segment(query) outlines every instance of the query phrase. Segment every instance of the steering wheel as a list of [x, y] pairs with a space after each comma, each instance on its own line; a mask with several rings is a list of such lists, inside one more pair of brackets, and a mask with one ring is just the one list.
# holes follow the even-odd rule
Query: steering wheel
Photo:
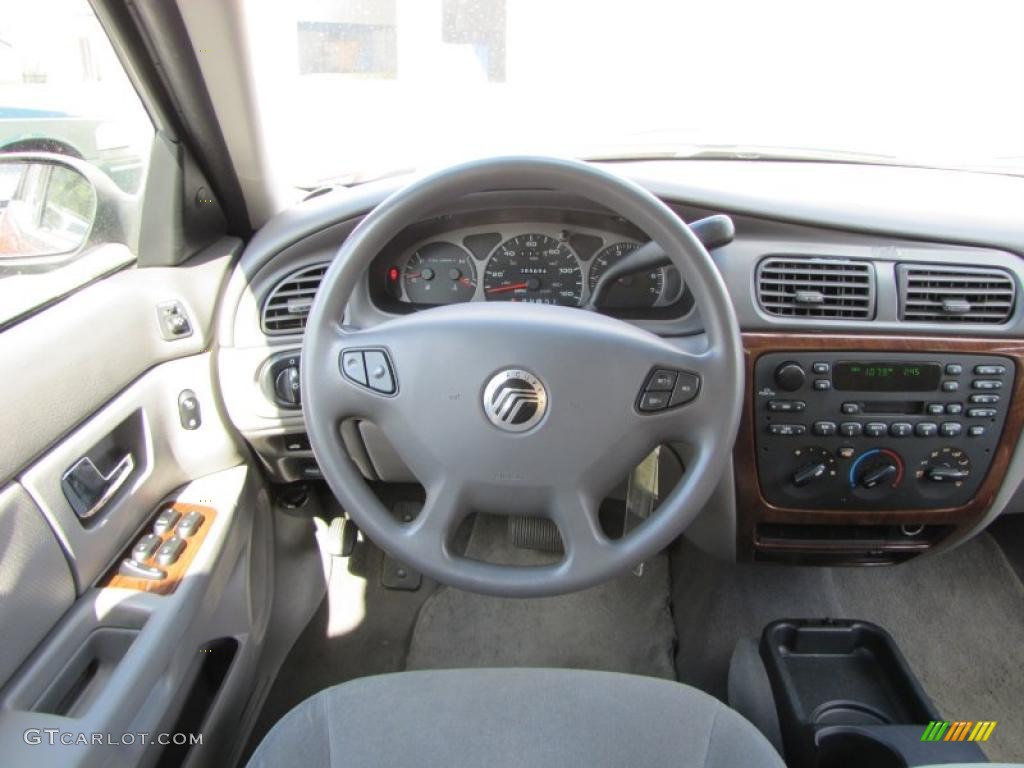
[[[301, 394], [311, 447], [329, 487], [362, 531], [389, 554], [441, 582], [467, 590], [503, 596], [544, 596], [582, 589], [625, 571], [660, 551], [680, 535], [709, 498], [728, 461], [738, 427], [744, 379], [741, 338], [726, 287], [706, 250], [676, 213], [641, 187], [593, 166], [570, 160], [511, 156], [471, 162], [430, 175], [394, 193], [367, 216], [347, 238], [326, 273], [308, 317], [302, 351]], [[360, 329], [341, 322], [348, 302], [372, 260], [403, 229], [467, 195], [496, 189], [548, 189], [582, 195], [634, 223], [665, 249], [694, 296], [706, 332], [700, 337], [663, 338], [616, 319], [575, 308], [504, 302], [464, 303], [433, 308]], [[470, 512], [549, 517], [559, 529], [565, 553], [556, 564], [526, 567], [491, 564], [460, 556], [449, 543], [454, 531]], [[607, 538], [598, 521], [598, 505], [657, 445], [685, 443], [689, 457], [684, 476], [651, 517], [619, 539]], [[411, 522], [398, 521], [375, 495], [342, 444], [339, 425], [350, 418], [375, 423], [426, 490], [425, 506]]]

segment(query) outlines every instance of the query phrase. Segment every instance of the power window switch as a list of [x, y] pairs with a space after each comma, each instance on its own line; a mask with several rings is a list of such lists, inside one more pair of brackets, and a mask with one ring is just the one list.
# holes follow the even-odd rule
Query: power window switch
[[177, 536], [187, 538], [194, 536], [201, 526], [205, 518], [200, 512], [194, 511], [185, 515], [175, 530]]
[[119, 568], [119, 574], [126, 577], [143, 579], [157, 581], [165, 579], [167, 575], [167, 572], [155, 566], [148, 566], [133, 559], [124, 559]]
[[161, 512], [154, 523], [153, 528], [153, 533], [161, 536], [171, 530], [181, 517], [181, 513], [173, 508], [169, 508]]
[[155, 534], [150, 533], [142, 537], [133, 548], [132, 553], [132, 558], [139, 562], [143, 562], [149, 559], [159, 547], [162, 542], [162, 538]]
[[185, 549], [186, 545], [185, 540], [177, 536], [171, 536], [160, 548], [157, 552], [155, 559], [158, 565], [169, 566], [175, 563]]

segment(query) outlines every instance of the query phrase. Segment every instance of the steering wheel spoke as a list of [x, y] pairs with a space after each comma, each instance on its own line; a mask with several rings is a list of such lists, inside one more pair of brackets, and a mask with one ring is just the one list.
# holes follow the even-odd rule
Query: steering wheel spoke
[[552, 502], [549, 514], [559, 530], [565, 551], [565, 567], [570, 571], [595, 558], [607, 558], [614, 544], [602, 531], [598, 517], [599, 500], [595, 500], [591, 495], [573, 487], [565, 487], [557, 490]]

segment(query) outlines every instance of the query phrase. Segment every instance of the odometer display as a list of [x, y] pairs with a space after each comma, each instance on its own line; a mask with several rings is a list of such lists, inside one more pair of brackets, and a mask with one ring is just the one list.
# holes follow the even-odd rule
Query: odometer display
[[487, 299], [493, 301], [515, 301], [575, 306], [579, 306], [582, 298], [583, 278], [578, 262], [568, 247], [551, 237], [537, 234], [525, 234], [510, 239], [499, 245], [491, 257], [484, 274], [484, 291]]

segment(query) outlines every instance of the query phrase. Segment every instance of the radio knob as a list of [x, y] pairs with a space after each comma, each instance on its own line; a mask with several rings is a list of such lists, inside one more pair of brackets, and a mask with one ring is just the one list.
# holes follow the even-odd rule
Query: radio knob
[[784, 362], [776, 370], [774, 376], [775, 382], [779, 389], [789, 392], [795, 391], [801, 388], [804, 384], [806, 380], [806, 374], [803, 368], [797, 362]]

